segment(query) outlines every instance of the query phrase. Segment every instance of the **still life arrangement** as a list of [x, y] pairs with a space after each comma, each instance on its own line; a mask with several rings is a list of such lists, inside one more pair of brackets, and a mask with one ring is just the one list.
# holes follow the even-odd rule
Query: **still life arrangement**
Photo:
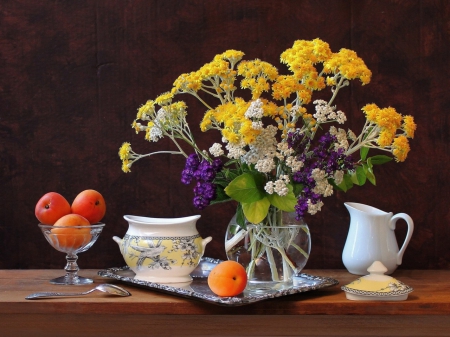
[[[186, 185], [193, 184], [193, 203], [199, 211], [209, 205], [230, 201], [237, 202], [236, 215], [230, 223], [226, 236], [226, 249], [228, 258], [235, 259], [246, 267], [249, 281], [288, 282], [303, 268], [309, 255], [310, 244], [308, 226], [302, 221], [305, 214], [314, 215], [322, 209], [325, 198], [331, 196], [334, 190], [347, 191], [355, 185], [361, 186], [368, 182], [376, 184], [374, 167], [392, 160], [403, 163], [410, 149], [408, 138], [414, 138], [416, 125], [412, 116], [399, 114], [393, 107], [379, 107], [372, 102], [360, 108], [365, 117], [365, 123], [359, 131], [345, 129], [346, 115], [334, 105], [337, 94], [353, 80], [359, 80], [363, 86], [370, 82], [371, 72], [356, 52], [343, 48], [337, 52], [332, 52], [328, 44], [318, 38], [310, 41], [299, 40], [281, 54], [280, 59], [290, 74], [280, 74], [277, 68], [263, 60], [244, 60], [244, 52], [229, 49], [196, 71], [180, 75], [174, 82], [172, 89], [143, 104], [131, 126], [150, 142], [157, 142], [164, 137], [170, 138], [178, 150], [164, 150], [141, 154], [135, 152], [127, 141], [120, 147], [119, 154], [124, 172], [130, 172], [133, 164], [140, 159], [161, 153], [178, 154], [186, 158], [185, 168], [180, 174], [181, 182]], [[187, 119], [187, 104], [177, 98], [183, 94], [191, 94], [206, 107], [199, 127], [202, 132], [217, 131], [222, 141], [211, 144], [208, 150], [199, 148]], [[313, 93], [328, 92], [313, 100]], [[262, 260], [267, 264], [258, 272]], [[375, 155], [369, 155], [370, 150], [378, 150]], [[217, 105], [212, 105], [212, 99], [216, 99]]]

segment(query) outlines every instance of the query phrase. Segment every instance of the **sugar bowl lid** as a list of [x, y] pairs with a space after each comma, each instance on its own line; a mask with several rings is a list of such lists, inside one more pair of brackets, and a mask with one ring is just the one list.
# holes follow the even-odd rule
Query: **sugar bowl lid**
[[390, 301], [398, 301], [407, 300], [408, 294], [414, 290], [410, 287], [390, 276], [384, 275], [387, 271], [387, 268], [379, 261], [375, 261], [367, 270], [370, 274], [362, 277], [361, 277], [347, 285], [340, 288], [345, 291], [347, 299], [352, 300]]

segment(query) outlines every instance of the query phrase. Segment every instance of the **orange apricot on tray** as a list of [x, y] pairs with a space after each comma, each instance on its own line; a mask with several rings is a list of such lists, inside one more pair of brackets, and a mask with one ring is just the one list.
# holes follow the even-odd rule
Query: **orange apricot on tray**
[[224, 297], [229, 297], [238, 295], [243, 292], [247, 284], [247, 275], [244, 267], [239, 263], [234, 261], [228, 260], [220, 263], [212, 269], [207, 279], [208, 285], [212, 292], [219, 296]]

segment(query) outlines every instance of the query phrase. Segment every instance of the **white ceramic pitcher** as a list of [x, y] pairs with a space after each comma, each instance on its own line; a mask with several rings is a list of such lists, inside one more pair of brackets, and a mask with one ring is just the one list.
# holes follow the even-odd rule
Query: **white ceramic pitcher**
[[[413, 221], [410, 216], [404, 213], [399, 213], [394, 216], [392, 212], [388, 213], [367, 205], [348, 202], [344, 204], [350, 214], [350, 226], [342, 257], [344, 265], [350, 273], [358, 275], [364, 275], [368, 274], [367, 268], [375, 261], [381, 261], [384, 266], [389, 270], [385, 274], [392, 274], [402, 262], [403, 255], [412, 235], [414, 228]], [[405, 240], [400, 250], [394, 233], [398, 219], [402, 219], [406, 221], [408, 228]]]

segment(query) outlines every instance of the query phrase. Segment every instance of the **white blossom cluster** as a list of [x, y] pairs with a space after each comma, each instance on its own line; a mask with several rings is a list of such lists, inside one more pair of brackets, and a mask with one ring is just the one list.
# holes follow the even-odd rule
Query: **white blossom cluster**
[[308, 206], [308, 213], [312, 215], [313, 215], [320, 211], [324, 203], [321, 201], [315, 204], [312, 203], [310, 199], [309, 198], [307, 202]]
[[316, 100], [313, 102], [316, 106], [315, 108], [316, 112], [313, 116], [317, 121], [319, 123], [323, 123], [327, 121], [336, 121], [340, 124], [344, 124], [347, 119], [346, 118], [345, 114], [341, 111], [340, 110], [336, 112], [334, 107], [329, 106], [327, 102], [323, 100]]
[[243, 141], [237, 144], [229, 142], [227, 144], [227, 140], [224, 138], [222, 138], [222, 142], [226, 143], [226, 148], [228, 151], [227, 157], [231, 159], [239, 159], [245, 155], [246, 151], [244, 150], [245, 144]]
[[209, 153], [210, 152], [212, 156], [217, 157], [218, 157], [224, 154], [224, 150], [222, 148], [222, 144], [218, 143], [214, 143], [209, 149]]
[[[277, 129], [274, 125], [270, 125], [266, 128], [261, 130], [261, 132], [256, 138], [254, 142], [249, 146], [249, 150], [246, 154], [242, 156], [242, 161], [249, 164], [255, 164], [256, 169], [261, 172], [269, 172], [275, 167], [275, 163], [273, 159], [277, 154], [277, 142], [276, 137]], [[261, 167], [262, 171], [259, 169]]]
[[258, 99], [252, 102], [247, 110], [244, 115], [246, 119], [261, 119], [263, 116], [263, 110], [262, 105], [263, 107], [263, 102], [258, 97]]
[[287, 195], [289, 191], [287, 185], [290, 181], [289, 176], [287, 175], [281, 175], [278, 180], [274, 181], [276, 182], [271, 181], [267, 182], [264, 188], [267, 193], [271, 194], [276, 193], [280, 196], [285, 196]]
[[340, 149], [341, 148], [345, 150], [347, 150], [349, 146], [348, 140], [347, 137], [347, 132], [341, 128], [337, 129], [336, 127], [332, 126], [331, 126], [329, 130], [330, 134], [336, 137], [338, 142], [334, 143], [335, 149], [336, 150]]
[[285, 163], [292, 171], [294, 173], [300, 170], [304, 165], [305, 164], [301, 161], [297, 160], [296, 156], [291, 155], [295, 152], [292, 148], [289, 148], [288, 144], [285, 142], [281, 143], [279, 143], [277, 147], [278, 147], [279, 152], [285, 157]]
[[316, 168], [311, 172], [312, 178], [316, 181], [316, 185], [313, 190], [314, 193], [323, 195], [325, 197], [331, 196], [333, 193], [333, 187], [332, 185], [328, 183], [326, 171]]

